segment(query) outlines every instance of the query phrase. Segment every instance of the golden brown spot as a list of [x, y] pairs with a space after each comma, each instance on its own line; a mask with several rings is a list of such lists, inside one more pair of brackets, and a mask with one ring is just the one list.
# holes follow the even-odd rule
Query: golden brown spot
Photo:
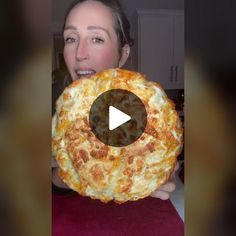
[[151, 164], [150, 167], [157, 167], [164, 163], [165, 162], [158, 162]]
[[120, 155], [124, 155], [126, 153], [126, 149], [125, 148], [121, 148], [120, 153]]
[[69, 100], [71, 97], [72, 96], [68, 93], [64, 93], [63, 96], [63, 100], [66, 101], [64, 100]]
[[56, 130], [57, 132], [61, 132], [61, 131], [66, 129], [67, 125], [69, 125], [69, 123], [63, 119], [64, 120], [59, 120], [57, 126], [56, 125]]
[[153, 169], [152, 168], [151, 173], [157, 175], [158, 173], [158, 177], [162, 177], [165, 173], [165, 171], [161, 168], [155, 168], [157, 169]]
[[146, 154], [147, 152], [147, 147], [145, 146], [137, 150], [137, 155], [142, 156]]
[[97, 151], [94, 150], [93, 149], [90, 153], [91, 156], [95, 158], [99, 158], [98, 157]]
[[62, 109], [59, 114], [59, 116], [60, 118], [66, 115], [67, 112], [66, 111]]
[[68, 176], [68, 173], [64, 171], [60, 168], [58, 166], [58, 175], [59, 175], [61, 179], [66, 180]]
[[128, 168], [126, 168], [123, 172], [123, 174], [128, 176], [131, 177], [132, 177], [134, 173], [134, 169]]
[[76, 169], [79, 169], [81, 167], [82, 163], [82, 161], [77, 161], [79, 162], [75, 162], [74, 165]]
[[120, 165], [120, 159], [118, 158], [116, 158], [113, 162], [112, 168], [113, 170], [118, 168]]
[[64, 155], [61, 153], [60, 153], [56, 156], [56, 160], [60, 162], [61, 161], [64, 159]]
[[78, 131], [74, 130], [69, 130], [71, 131], [66, 132], [65, 137], [66, 135], [66, 139], [67, 138], [70, 140], [74, 140], [79, 139], [80, 135]]
[[75, 130], [76, 129], [80, 129], [82, 125], [81, 119], [80, 121], [79, 119], [77, 120], [76, 121], [74, 125]]
[[85, 164], [89, 159], [88, 155], [87, 151], [86, 151], [82, 149], [80, 150], [79, 151], [79, 155], [82, 159], [84, 162]]
[[128, 159], [128, 164], [132, 164], [134, 159], [134, 156], [129, 156]]
[[89, 184], [85, 178], [83, 177], [81, 177], [80, 180], [81, 180], [80, 185], [80, 193], [81, 195], [86, 196], [86, 190], [89, 185]]
[[87, 135], [88, 138], [92, 138], [94, 136], [92, 132], [88, 130], [82, 129], [81, 128], [81, 132], [82, 132]]
[[155, 143], [153, 142], [151, 142], [146, 145], [146, 146], [148, 150], [152, 153], [155, 149]]
[[158, 110], [154, 109], [153, 112], [153, 114], [158, 114], [160, 112]]
[[61, 140], [61, 139], [52, 138], [52, 146], [53, 150], [56, 150]]
[[132, 180], [126, 180], [126, 183], [122, 186], [121, 191], [122, 192], [126, 192], [130, 191], [131, 188], [133, 183]]
[[68, 86], [68, 88], [72, 88], [76, 87], [80, 84], [82, 80], [77, 80], [75, 81]]
[[155, 128], [154, 129], [151, 125], [147, 125], [145, 130], [145, 134], [146, 133], [156, 138], [159, 138], [159, 135]]
[[141, 160], [137, 160], [136, 163], [137, 168], [137, 172], [141, 172], [141, 171], [143, 167], [143, 161]]
[[90, 153], [91, 156], [97, 159], [99, 159], [107, 155], [108, 151], [108, 146], [104, 146], [102, 147], [98, 150], [92, 150]]
[[170, 109], [175, 109], [175, 105], [174, 101], [168, 98], [167, 99], [167, 100], [169, 104], [168, 104], [170, 108], [168, 109], [172, 108]]
[[88, 120], [86, 119], [88, 118], [83, 118], [83, 120], [84, 124], [88, 127], [90, 127], [89, 124]]
[[160, 138], [165, 142], [166, 146], [170, 147], [174, 147], [179, 144], [179, 142], [173, 135], [170, 131], [162, 131], [164, 132], [160, 133]]
[[96, 165], [94, 165], [91, 169], [91, 173], [94, 180], [95, 181], [100, 181], [104, 179], [104, 175], [102, 170], [97, 163]]
[[70, 153], [72, 153], [74, 149], [74, 147], [73, 143], [69, 143], [67, 147], [66, 146], [66, 150]]
[[110, 155], [109, 158], [110, 161], [114, 161], [115, 159], [116, 158], [112, 155]]
[[153, 124], [157, 124], [158, 120], [158, 119], [154, 117], [155, 118], [151, 118], [151, 123]]

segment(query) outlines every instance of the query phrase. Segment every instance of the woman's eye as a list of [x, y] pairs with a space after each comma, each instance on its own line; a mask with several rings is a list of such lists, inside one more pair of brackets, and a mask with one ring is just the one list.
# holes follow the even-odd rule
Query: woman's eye
[[65, 37], [65, 43], [72, 43], [76, 41], [76, 39], [71, 37], [67, 37], [66, 39]]
[[95, 43], [100, 44], [104, 43], [104, 40], [98, 37], [94, 37], [96, 38], [92, 38], [92, 42]]

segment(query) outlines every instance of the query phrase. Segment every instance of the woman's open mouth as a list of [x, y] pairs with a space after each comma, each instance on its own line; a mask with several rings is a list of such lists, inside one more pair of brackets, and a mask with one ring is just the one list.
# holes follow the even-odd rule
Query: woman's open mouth
[[80, 78], [83, 77], [88, 77], [96, 73], [96, 71], [94, 70], [83, 70], [79, 69], [75, 71], [76, 75]]

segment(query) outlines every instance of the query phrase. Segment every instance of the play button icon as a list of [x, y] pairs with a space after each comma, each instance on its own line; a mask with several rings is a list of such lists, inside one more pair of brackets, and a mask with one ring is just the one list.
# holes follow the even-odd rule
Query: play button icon
[[120, 89], [113, 89], [105, 92], [98, 96], [93, 103], [90, 109], [89, 114], [89, 124], [91, 129], [94, 134], [99, 140], [105, 144], [110, 146], [119, 147], [126, 146], [134, 142], [141, 136], [145, 129], [147, 122], [147, 115], [145, 107], [140, 98], [133, 93], [129, 91]]
[[131, 119], [131, 117], [123, 112], [119, 110], [112, 106], [109, 106], [109, 130], [112, 130], [118, 127]]

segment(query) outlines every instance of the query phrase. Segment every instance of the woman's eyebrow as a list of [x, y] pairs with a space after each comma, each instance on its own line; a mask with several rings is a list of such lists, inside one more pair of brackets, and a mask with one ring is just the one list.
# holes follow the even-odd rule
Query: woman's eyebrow
[[110, 38], [111, 38], [110, 33], [108, 30], [100, 26], [88, 26], [87, 29], [90, 30], [101, 30], [105, 32], [106, 32], [106, 33], [109, 37]]
[[[110, 38], [111, 38], [110, 33], [108, 30], [100, 26], [88, 26], [87, 29], [90, 30], [101, 30], [105, 32], [109, 37]], [[69, 30], [76, 30], [77, 32], [77, 27], [73, 26], [74, 25], [68, 25], [70, 26], [66, 26], [64, 29], [64, 31]]]
[[64, 32], [66, 30], [73, 29], [71, 30], [76, 30], [78, 29], [74, 26], [71, 25], [67, 26], [64, 28]]

